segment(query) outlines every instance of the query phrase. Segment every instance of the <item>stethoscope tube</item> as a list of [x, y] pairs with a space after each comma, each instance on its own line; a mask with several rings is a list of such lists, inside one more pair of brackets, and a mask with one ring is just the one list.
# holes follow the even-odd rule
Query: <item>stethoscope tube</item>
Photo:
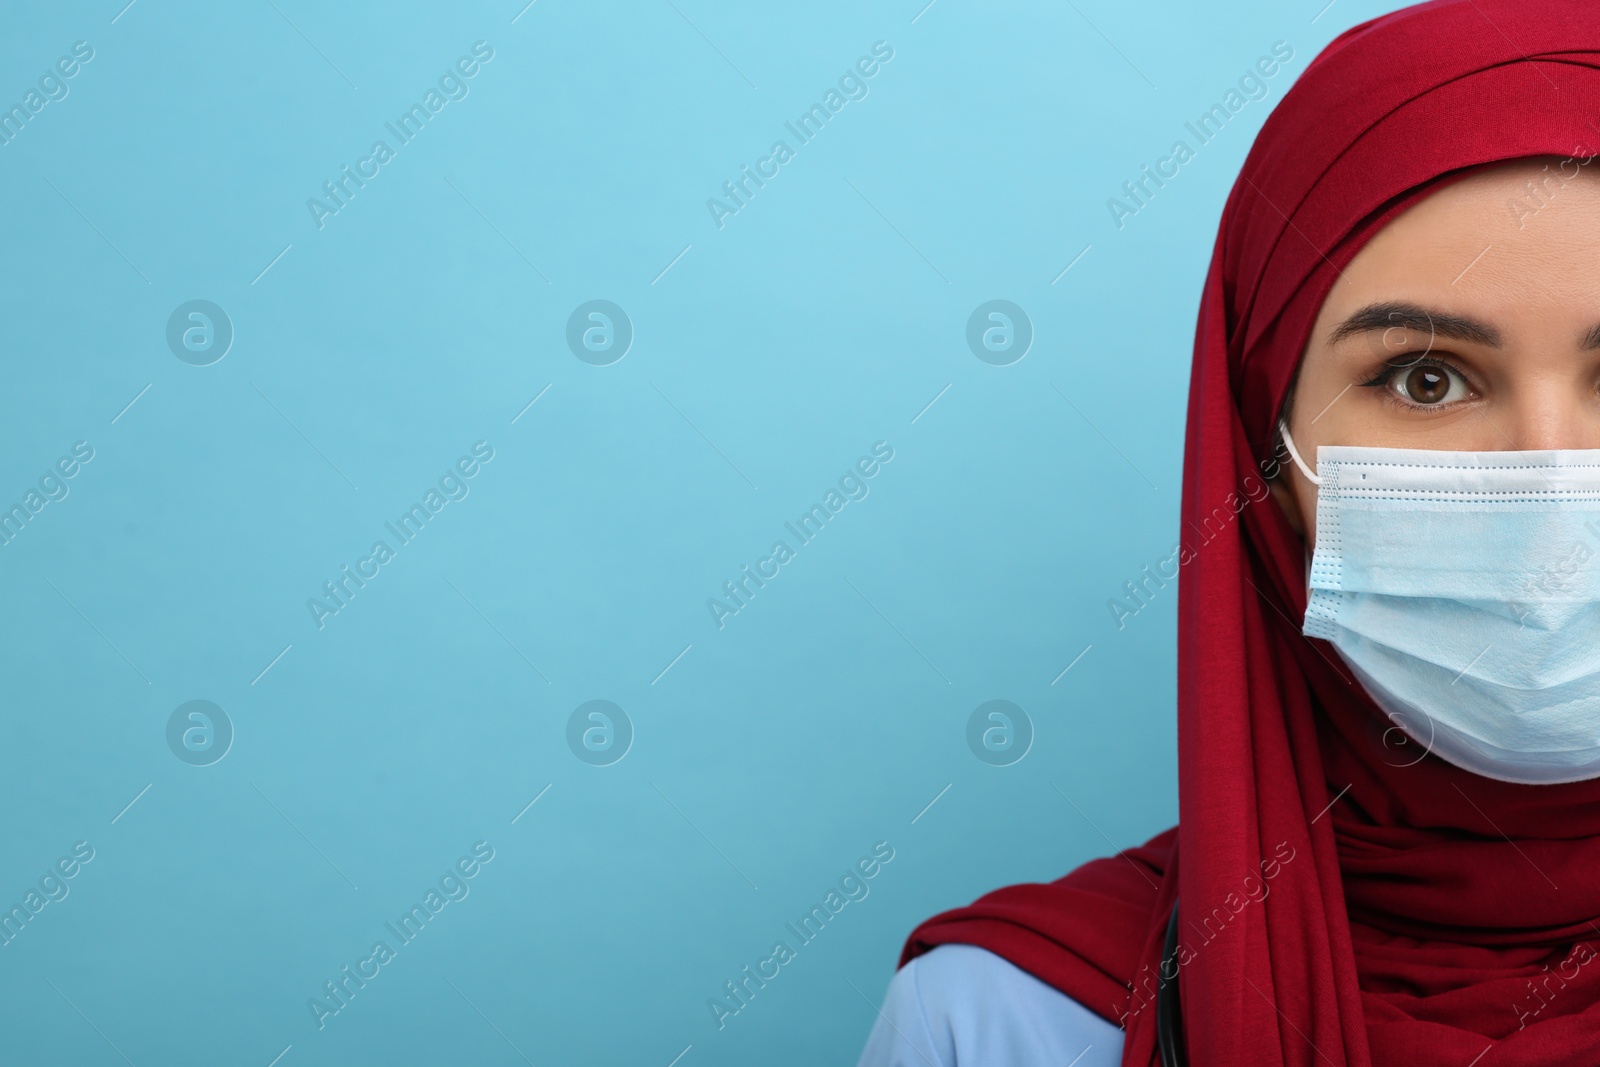
[[1157, 1041], [1163, 1067], [1187, 1067], [1179, 987], [1178, 942], [1179, 920], [1178, 903], [1175, 899], [1167, 928], [1158, 978], [1156, 1005], [1156, 1019]]

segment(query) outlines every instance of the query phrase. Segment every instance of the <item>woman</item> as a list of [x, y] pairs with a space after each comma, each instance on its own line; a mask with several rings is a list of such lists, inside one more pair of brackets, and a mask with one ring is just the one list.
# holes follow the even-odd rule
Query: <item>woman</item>
[[1600, 1063], [1600, 858], [1600, 165], [1600, 7], [1591, 0], [1438, 0], [1361, 24], [1331, 42], [1267, 120], [1227, 201], [1199, 313], [1185, 451], [1178, 649], [1180, 824], [1140, 847], [1084, 865], [1057, 882], [1002, 888], [913, 931], [862, 1065], [1138, 1064], [1463, 1067]]

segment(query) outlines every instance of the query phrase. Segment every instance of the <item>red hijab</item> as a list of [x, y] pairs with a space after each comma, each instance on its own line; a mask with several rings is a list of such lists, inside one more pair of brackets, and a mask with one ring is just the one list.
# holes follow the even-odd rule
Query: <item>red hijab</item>
[[1156, 1064], [1154, 984], [1172, 902], [1181, 897], [1180, 984], [1190, 1064], [1451, 1067], [1600, 1063], [1600, 780], [1528, 787], [1479, 777], [1403, 744], [1327, 644], [1300, 635], [1305, 606], [1304, 543], [1263, 491], [1260, 458], [1271, 457], [1276, 416], [1325, 294], [1359, 248], [1401, 210], [1472, 168], [1516, 157], [1592, 155], [1600, 141], [1600, 6], [1598, 0], [1436, 0], [1360, 24], [1339, 36], [1313, 61], [1263, 126], [1224, 209], [1198, 315], [1184, 460], [1178, 662], [1179, 824], [1139, 848], [1086, 864], [1054, 883], [1008, 887], [923, 923], [908, 939], [901, 963], [942, 942], [974, 943], [997, 953], [1127, 1030], [1124, 1065]]

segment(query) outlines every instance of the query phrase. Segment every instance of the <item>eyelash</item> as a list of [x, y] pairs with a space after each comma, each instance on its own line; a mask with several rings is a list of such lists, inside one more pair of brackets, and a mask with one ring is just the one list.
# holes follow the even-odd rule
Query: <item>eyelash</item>
[[1463, 401], [1457, 401], [1443, 405], [1431, 405], [1419, 404], [1401, 397], [1392, 386], [1397, 375], [1420, 366], [1434, 367], [1457, 376], [1466, 383], [1469, 390], [1476, 392], [1470, 377], [1449, 361], [1427, 354], [1400, 354], [1385, 362], [1374, 377], [1357, 384], [1363, 387], [1382, 387], [1385, 398], [1408, 411], [1432, 411], [1452, 409]]

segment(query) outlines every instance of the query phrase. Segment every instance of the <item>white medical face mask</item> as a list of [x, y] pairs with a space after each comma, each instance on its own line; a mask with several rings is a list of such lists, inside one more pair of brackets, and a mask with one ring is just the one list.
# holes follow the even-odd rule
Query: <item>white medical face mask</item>
[[1330, 641], [1379, 706], [1414, 740], [1459, 767], [1487, 777], [1526, 784], [1560, 783], [1600, 777], [1600, 450], [1458, 452], [1321, 445], [1315, 473], [1307, 467], [1283, 426], [1283, 436], [1297, 467], [1318, 486], [1316, 535], [1303, 633]]

